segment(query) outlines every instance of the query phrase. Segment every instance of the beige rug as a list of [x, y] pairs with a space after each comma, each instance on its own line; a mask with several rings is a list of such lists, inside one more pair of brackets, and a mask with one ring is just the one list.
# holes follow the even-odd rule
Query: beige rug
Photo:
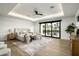
[[44, 48], [49, 44], [47, 43], [49, 43], [53, 40], [50, 38], [46, 38], [44, 37], [40, 40], [35, 40], [30, 43], [29, 44], [18, 41], [12, 43], [21, 49], [26, 52], [30, 55], [34, 55], [35, 54], [39, 51]]

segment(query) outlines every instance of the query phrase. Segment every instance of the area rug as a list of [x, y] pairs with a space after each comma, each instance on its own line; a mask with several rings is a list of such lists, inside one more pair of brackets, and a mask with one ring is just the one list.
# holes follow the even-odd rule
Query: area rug
[[27, 53], [32, 56], [33, 55], [37, 52], [40, 51], [40, 50], [45, 48], [48, 44], [49, 43], [53, 40], [50, 38], [46, 38], [44, 37], [40, 40], [35, 40], [29, 43], [29, 44], [18, 41], [17, 42], [13, 42], [14, 46], [15, 45]]

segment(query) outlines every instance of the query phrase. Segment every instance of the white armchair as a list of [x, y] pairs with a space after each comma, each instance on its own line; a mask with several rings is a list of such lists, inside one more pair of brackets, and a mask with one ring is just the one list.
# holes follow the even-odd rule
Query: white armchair
[[0, 45], [4, 44], [4, 42], [0, 42]]
[[10, 56], [11, 55], [11, 51], [8, 47], [7, 49], [7, 44], [3, 43], [5, 42], [0, 42], [0, 56]]

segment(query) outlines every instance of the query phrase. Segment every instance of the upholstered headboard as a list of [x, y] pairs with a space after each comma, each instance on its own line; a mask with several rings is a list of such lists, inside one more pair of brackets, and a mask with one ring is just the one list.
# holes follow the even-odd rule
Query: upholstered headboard
[[30, 29], [24, 28], [15, 28], [14, 31], [15, 32], [18, 34], [24, 34], [30, 32]]

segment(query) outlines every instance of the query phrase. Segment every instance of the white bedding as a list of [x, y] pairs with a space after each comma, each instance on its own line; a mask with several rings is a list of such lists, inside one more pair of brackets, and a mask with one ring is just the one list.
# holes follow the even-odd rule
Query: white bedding
[[15, 31], [17, 34], [16, 38], [19, 40], [24, 41], [24, 35], [30, 31], [30, 29], [26, 28], [16, 28], [16, 31]]
[[25, 41], [25, 38], [28, 44], [30, 39], [31, 39], [30, 36], [34, 37], [35, 40], [42, 39], [42, 36], [40, 34], [34, 33], [29, 31], [29, 29], [25, 29], [20, 28], [16, 29], [15, 33], [16, 31], [17, 35], [16, 38], [21, 41]]
[[26, 34], [20, 34], [22, 35], [17, 35], [17, 37], [16, 38], [21, 41], [24, 41], [24, 35]]

